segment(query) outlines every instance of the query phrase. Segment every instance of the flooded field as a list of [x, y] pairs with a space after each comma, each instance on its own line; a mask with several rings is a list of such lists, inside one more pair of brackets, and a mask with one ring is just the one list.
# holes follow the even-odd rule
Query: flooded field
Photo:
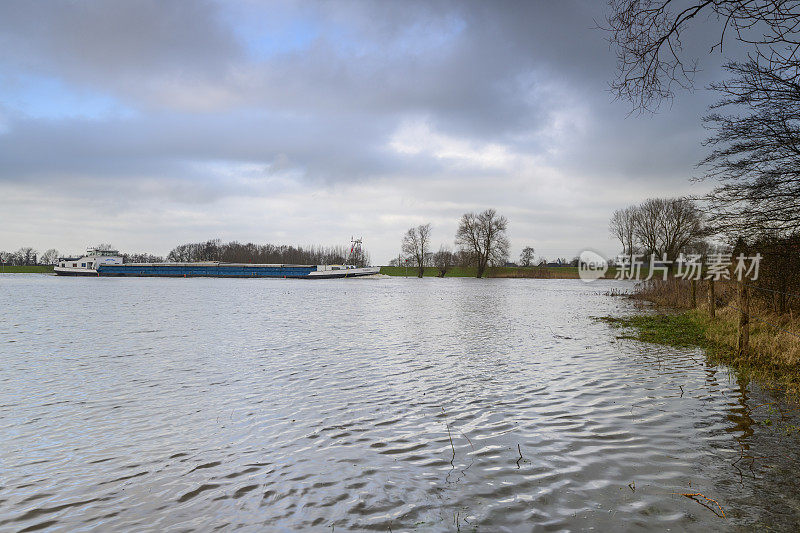
[[800, 412], [773, 391], [766, 391], [707, 361], [700, 350], [660, 347], [617, 338], [620, 332], [591, 317], [634, 313], [631, 302], [604, 295], [613, 281], [428, 279], [296, 280], [70, 278], [25, 274], [0, 276], [0, 530], [111, 531], [240, 529], [246, 531], [409, 531], [654, 530], [733, 531], [754, 529], [793, 530], [800, 521]]

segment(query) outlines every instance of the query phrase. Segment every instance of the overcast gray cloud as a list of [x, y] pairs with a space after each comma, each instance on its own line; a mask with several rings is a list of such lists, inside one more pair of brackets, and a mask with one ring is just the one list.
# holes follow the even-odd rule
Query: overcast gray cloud
[[[595, 23], [603, 17], [602, 2], [230, 2], [4, 2], [0, 13], [0, 250], [27, 245], [75, 250], [98, 241], [111, 241], [120, 248], [164, 253], [180, 242], [208, 238], [337, 245], [361, 234], [378, 263], [395, 256], [403, 230], [412, 224], [433, 221], [436, 242], [452, 243], [457, 217], [466, 210], [494, 207], [509, 217], [514, 252], [529, 244], [548, 257], [571, 255], [588, 246], [615, 253], [605, 227], [611, 210], [653, 194], [684, 194], [698, 188], [687, 180], [701, 154], [703, 133], [697, 117], [711, 100], [702, 90], [653, 116], [627, 116], [627, 106], [612, 101], [606, 89], [615, 61]], [[719, 74], [717, 61], [700, 75], [699, 85]]]

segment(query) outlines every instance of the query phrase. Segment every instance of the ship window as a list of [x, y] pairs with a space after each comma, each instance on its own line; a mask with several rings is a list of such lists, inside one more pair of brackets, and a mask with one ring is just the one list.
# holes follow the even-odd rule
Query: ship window
[[72, 265], [73, 267], [77, 267], [77, 263], [73, 263]]
[[86, 267], [86, 263], [81, 263], [82, 268], [83, 267]]

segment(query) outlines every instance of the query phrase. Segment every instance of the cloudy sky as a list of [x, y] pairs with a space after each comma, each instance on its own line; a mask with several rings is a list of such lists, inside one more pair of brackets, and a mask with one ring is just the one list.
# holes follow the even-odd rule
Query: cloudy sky
[[[98, 242], [110, 242], [122, 250], [166, 253], [176, 244], [208, 239], [301, 244], [347, 244], [352, 236], [361, 236], [378, 265], [397, 255], [403, 231], [415, 224], [432, 222], [434, 243], [452, 245], [458, 217], [465, 212], [493, 207], [509, 219], [513, 257], [528, 244], [547, 257], [572, 257], [587, 246], [612, 255], [618, 248], [608, 235], [607, 220], [612, 210], [654, 195], [678, 195], [697, 192], [707, 185], [690, 183], [705, 135], [699, 119], [713, 96], [701, 90], [683, 96], [654, 115], [630, 115], [626, 103], [614, 102], [607, 89], [616, 61], [596, 23], [603, 19], [604, 2], [598, 0], [543, 2], [167, 2], [153, 0], [132, 2], [3, 2], [0, 6], [0, 251], [27, 245], [73, 253]], [[719, 74], [708, 65], [698, 81]]]

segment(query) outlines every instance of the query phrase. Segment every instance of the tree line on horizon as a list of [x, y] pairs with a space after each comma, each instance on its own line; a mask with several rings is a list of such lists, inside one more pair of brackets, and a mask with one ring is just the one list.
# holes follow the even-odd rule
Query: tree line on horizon
[[39, 256], [38, 251], [31, 247], [22, 247], [15, 252], [0, 251], [0, 263], [7, 265], [20, 266], [49, 265], [54, 264], [58, 256], [58, 251], [54, 249], [49, 249]]
[[[63, 257], [57, 249], [51, 248], [40, 254], [34, 247], [23, 247], [15, 252], [10, 252], [0, 251], [0, 263], [13, 266], [49, 266], [56, 265], [59, 259]], [[164, 257], [146, 253], [121, 253], [124, 262], [129, 263], [164, 262]], [[108, 248], [113, 248], [109, 245], [98, 245], [98, 247], [106, 246]]]
[[215, 261], [238, 263], [306, 264], [342, 264], [346, 262], [360, 267], [367, 266], [370, 260], [369, 253], [365, 250], [357, 248], [351, 250], [344, 246], [300, 246], [246, 243], [242, 243], [235, 241], [224, 243], [218, 238], [204, 242], [183, 244], [175, 247], [167, 256], [167, 261], [178, 262]]
[[[202, 242], [181, 244], [172, 249], [165, 257], [147, 253], [121, 253], [124, 263], [196, 262], [213, 261], [240, 263], [301, 264], [352, 264], [363, 267], [369, 265], [370, 257], [366, 250], [355, 248], [352, 253], [346, 246], [300, 246], [230, 242], [224, 243], [219, 238]], [[24, 247], [15, 252], [0, 252], [0, 263], [17, 266], [55, 265], [61, 257], [57, 249], [50, 249], [40, 255], [35, 248]], [[114, 248], [109, 245], [98, 245], [98, 248]]]

